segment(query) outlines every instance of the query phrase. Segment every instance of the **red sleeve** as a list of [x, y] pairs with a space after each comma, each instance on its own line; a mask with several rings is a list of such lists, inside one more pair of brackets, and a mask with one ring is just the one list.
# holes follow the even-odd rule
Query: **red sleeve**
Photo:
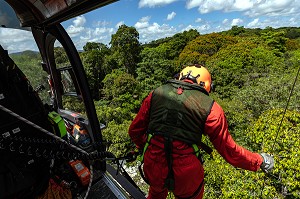
[[144, 100], [142, 104], [138, 113], [135, 118], [132, 122], [129, 128], [129, 132], [128, 130], [129, 135], [132, 140], [136, 145], [138, 149], [142, 149], [144, 146], [146, 142], [147, 137], [146, 134], [147, 129], [148, 131], [149, 117], [149, 112], [151, 103], [152, 93], [152, 91]]
[[232, 137], [228, 131], [228, 125], [226, 120], [225, 115], [221, 107], [215, 101], [205, 124], [205, 132], [208, 136], [215, 148], [224, 159], [233, 166], [252, 171], [257, 171], [260, 167], [263, 160], [261, 156], [257, 153], [250, 152], [250, 151], [235, 143]]

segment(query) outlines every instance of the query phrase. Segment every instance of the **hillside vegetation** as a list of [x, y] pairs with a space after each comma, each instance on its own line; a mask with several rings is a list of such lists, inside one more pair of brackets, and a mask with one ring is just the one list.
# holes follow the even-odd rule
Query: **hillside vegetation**
[[[214, 151], [214, 159], [205, 156], [205, 198], [300, 198], [300, 106], [299, 78], [292, 93], [291, 93], [300, 63], [300, 28], [285, 28], [247, 29], [243, 27], [233, 26], [231, 30], [221, 32], [202, 35], [195, 30], [191, 30], [145, 44], [139, 43], [139, 34], [135, 28], [122, 25], [111, 38], [110, 47], [101, 43], [87, 43], [84, 47], [84, 51], [80, 53], [89, 82], [100, 122], [106, 124], [107, 128], [102, 132], [105, 139], [114, 143], [108, 149], [118, 156], [121, 156], [130, 149], [131, 144], [127, 132], [130, 123], [139, 109], [141, 103], [150, 91], [171, 78], [182, 69], [184, 65], [195, 63], [204, 64], [212, 74], [215, 90], [211, 95], [223, 108], [228, 120], [230, 132], [238, 144], [256, 152], [265, 152], [273, 154], [276, 162], [274, 170], [268, 174], [261, 172], [252, 172], [236, 169], [226, 162]], [[21, 68], [25, 70], [25, 65], [33, 67], [39, 66], [39, 56], [27, 54], [14, 58]], [[37, 86], [45, 77], [29, 71], [28, 75]], [[63, 53], [58, 53], [57, 61], [60, 65], [67, 61]], [[290, 93], [292, 94], [287, 105]]]

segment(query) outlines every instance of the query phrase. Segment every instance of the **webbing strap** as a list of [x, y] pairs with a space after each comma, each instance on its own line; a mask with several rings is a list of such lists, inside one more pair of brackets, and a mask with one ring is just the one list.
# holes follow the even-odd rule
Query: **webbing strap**
[[173, 149], [173, 139], [169, 137], [165, 137], [165, 153], [168, 165], [168, 174], [164, 185], [169, 191], [173, 191], [175, 187], [174, 177], [173, 166], [172, 167], [173, 163], [172, 153]]
[[199, 157], [200, 153], [199, 147], [195, 144], [192, 144], [192, 146], [194, 150], [196, 156]]
[[144, 155], [150, 143], [151, 139], [153, 136], [153, 135], [149, 133], [147, 139], [146, 143], [143, 149], [143, 152], [140, 160], [143, 164], [144, 159]]
[[138, 168], [141, 176], [144, 181], [148, 184], [149, 184], [149, 182], [147, 178], [146, 180], [142, 167], [144, 160], [144, 155], [150, 143], [151, 139], [153, 136], [154, 135], [149, 133], [147, 139], [146, 143], [143, 149], [143, 152], [140, 159], [141, 163]]

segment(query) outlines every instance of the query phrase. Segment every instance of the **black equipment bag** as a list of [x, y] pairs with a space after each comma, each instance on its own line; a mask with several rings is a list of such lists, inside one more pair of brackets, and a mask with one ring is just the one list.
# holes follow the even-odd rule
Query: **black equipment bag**
[[[0, 111], [0, 155], [1, 159], [0, 164], [0, 199], [15, 198], [33, 198], [44, 191], [48, 185], [49, 175], [49, 161], [40, 157], [38, 159], [34, 152], [29, 150], [31, 144], [29, 139], [37, 138], [35, 139], [45, 138], [45, 134], [32, 126], [20, 120], [16, 117], [5, 111], [1, 108]], [[25, 76], [8, 55], [7, 51], [3, 49], [0, 44], [0, 105], [25, 118], [35, 124], [47, 130], [51, 130], [51, 126], [47, 121], [47, 113], [38, 95], [34, 90]], [[23, 143], [27, 140], [27, 145]], [[33, 145], [30, 149], [34, 149]]]

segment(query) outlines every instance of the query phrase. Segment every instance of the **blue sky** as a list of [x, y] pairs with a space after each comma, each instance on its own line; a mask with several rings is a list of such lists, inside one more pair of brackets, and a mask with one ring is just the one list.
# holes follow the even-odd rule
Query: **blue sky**
[[[153, 40], [170, 36], [185, 30], [196, 29], [201, 34], [205, 34], [213, 32], [218, 32], [230, 29], [234, 25], [243, 26], [247, 28], [263, 28], [270, 26], [275, 28], [292, 26], [295, 27], [300, 27], [300, 0], [121, 0], [91, 12], [63, 22], [63, 24], [78, 49], [82, 49], [86, 42], [99, 42], [109, 44], [111, 39], [111, 35], [115, 33], [121, 24], [125, 24], [136, 28], [140, 35], [140, 42], [145, 43]], [[11, 52], [21, 51], [25, 48], [36, 50], [31, 37], [28, 33], [15, 33], [9, 32], [0, 28], [0, 43]]]

